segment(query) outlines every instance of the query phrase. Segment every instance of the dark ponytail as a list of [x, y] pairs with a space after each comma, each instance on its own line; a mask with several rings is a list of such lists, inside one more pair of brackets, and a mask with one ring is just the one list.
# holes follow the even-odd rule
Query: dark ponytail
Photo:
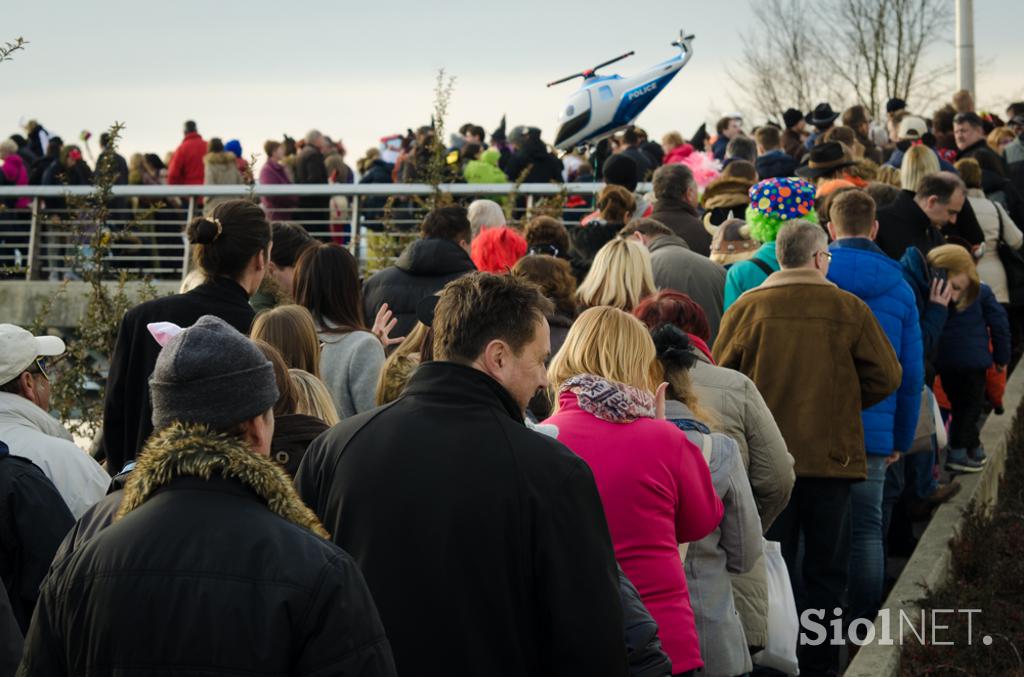
[[195, 218], [186, 229], [186, 235], [193, 248], [193, 263], [209, 278], [222, 276], [237, 279], [246, 268], [250, 260], [261, 251], [266, 251], [271, 241], [271, 230], [265, 214], [259, 206], [247, 200], [231, 200], [219, 204], [210, 215]]
[[691, 349], [692, 344], [688, 337], [683, 331], [673, 324], [665, 323], [650, 331], [656, 349], [657, 357], [667, 369], [680, 369], [686, 372], [695, 365], [697, 358]]

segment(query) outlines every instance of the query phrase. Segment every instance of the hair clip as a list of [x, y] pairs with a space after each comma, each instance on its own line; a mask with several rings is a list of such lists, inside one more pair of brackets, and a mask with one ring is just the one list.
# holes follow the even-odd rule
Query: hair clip
[[221, 236], [223, 229], [221, 222], [218, 218], [207, 216], [203, 219], [215, 225], [217, 230], [216, 234], [212, 240], [215, 241]]

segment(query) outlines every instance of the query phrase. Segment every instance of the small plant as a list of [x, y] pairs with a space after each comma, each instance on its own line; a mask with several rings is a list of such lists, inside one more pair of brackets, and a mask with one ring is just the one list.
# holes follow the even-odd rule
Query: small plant
[[439, 190], [442, 183], [451, 183], [453, 177], [448, 165], [445, 141], [445, 123], [449, 106], [454, 89], [455, 80], [454, 76], [447, 76], [443, 68], [438, 71], [434, 91], [434, 104], [432, 120], [434, 131], [429, 143], [429, 161], [424, 181], [433, 187], [433, 192], [425, 202], [426, 211], [451, 204], [453, 200], [451, 194]]
[[[455, 77], [446, 75], [445, 69], [440, 69], [436, 76], [432, 122], [433, 132], [421, 156], [427, 159], [424, 167], [416, 167], [420, 180], [433, 188], [428, 196], [413, 196], [407, 199], [390, 196], [385, 203], [381, 220], [381, 231], [367, 235], [367, 259], [365, 273], [369, 274], [391, 265], [415, 236], [415, 228], [399, 227], [394, 220], [397, 209], [403, 209], [417, 223], [428, 212], [436, 208], [454, 204], [454, 199], [450, 192], [441, 190], [441, 186], [452, 182], [455, 177], [447, 163], [446, 148], [444, 141], [445, 125], [449, 105], [454, 89]], [[406, 161], [416, 161], [412, 158]]]
[[[61, 359], [51, 384], [51, 405], [73, 433], [85, 436], [94, 436], [102, 424], [106, 375], [104, 364], [113, 351], [121, 319], [131, 306], [157, 296], [149, 276], [133, 275], [129, 270], [113, 268], [112, 249], [121, 243], [135, 241], [140, 222], [150, 219], [158, 204], [119, 227], [109, 221], [109, 206], [118, 174], [114, 157], [124, 126], [116, 121], [109, 130], [108, 152], [102, 156], [95, 172], [95, 189], [86, 196], [69, 196], [66, 200], [68, 208], [64, 216], [59, 217], [58, 229], [69, 233], [70, 241], [77, 244], [69, 261], [70, 277], [79, 278], [86, 286], [85, 309], [76, 333], [67, 343], [67, 351]], [[38, 333], [46, 330], [53, 303], [68, 291], [69, 283], [67, 279], [47, 301], [35, 321], [33, 331]], [[128, 282], [141, 279], [142, 284], [135, 295], [129, 293]], [[97, 388], [95, 397], [85, 397], [84, 389]]]
[[13, 60], [11, 54], [22, 50], [30, 43], [22, 37], [18, 37], [12, 42], [5, 42], [0, 48], [0, 63]]

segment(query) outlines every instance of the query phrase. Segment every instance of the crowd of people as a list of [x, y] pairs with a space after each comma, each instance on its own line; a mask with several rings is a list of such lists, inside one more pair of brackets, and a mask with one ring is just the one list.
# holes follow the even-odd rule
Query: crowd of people
[[[981, 472], [987, 461], [979, 430], [988, 416], [1002, 414], [1002, 391], [1024, 348], [1024, 263], [1021, 247], [1024, 104], [1013, 104], [1006, 127], [962, 96], [926, 120], [890, 100], [883, 135], [861, 105], [837, 114], [827, 103], [745, 133], [738, 115], [718, 122], [715, 139], [668, 133], [659, 145], [634, 128], [603, 142], [590, 157], [552, 155], [535, 129], [498, 130], [486, 145], [482, 128], [468, 124], [447, 162], [468, 180], [566, 180], [595, 175], [605, 182], [589, 214], [577, 221], [539, 213], [518, 225], [494, 199], [436, 206], [395, 264], [364, 278], [351, 251], [288, 220], [293, 209], [334, 209], [307, 199], [212, 199], [185, 230], [195, 268], [176, 294], [139, 304], [123, 316], [110, 362], [101, 434], [87, 454], [49, 412], [50, 374], [67, 347], [61, 339], [0, 324], [0, 500], [2, 669], [20, 674], [424, 674], [625, 676], [838, 674], [844, 655], [836, 644], [778, 646], [779, 586], [792, 593], [797, 610], [841, 611], [850, 635], [877, 616], [888, 586], [886, 555], [913, 549], [912, 525], [960, 490], [955, 474]], [[261, 182], [354, 181], [337, 144], [312, 131], [301, 143], [268, 141]], [[167, 182], [251, 182], [254, 174], [234, 142], [204, 141], [191, 122], [165, 173]], [[388, 138], [358, 166], [361, 181], [417, 180], [431, 130], [423, 127], [408, 142]]]

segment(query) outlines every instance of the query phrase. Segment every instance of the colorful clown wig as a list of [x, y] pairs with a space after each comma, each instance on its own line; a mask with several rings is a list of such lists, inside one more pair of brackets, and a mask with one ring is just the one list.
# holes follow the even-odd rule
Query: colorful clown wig
[[775, 178], [762, 181], [754, 185], [749, 191], [750, 203], [746, 211], [746, 222], [750, 227], [751, 236], [761, 242], [774, 242], [782, 226], [791, 220], [801, 219], [817, 224], [817, 215], [814, 209], [815, 203], [815, 187], [810, 183], [800, 178]]

